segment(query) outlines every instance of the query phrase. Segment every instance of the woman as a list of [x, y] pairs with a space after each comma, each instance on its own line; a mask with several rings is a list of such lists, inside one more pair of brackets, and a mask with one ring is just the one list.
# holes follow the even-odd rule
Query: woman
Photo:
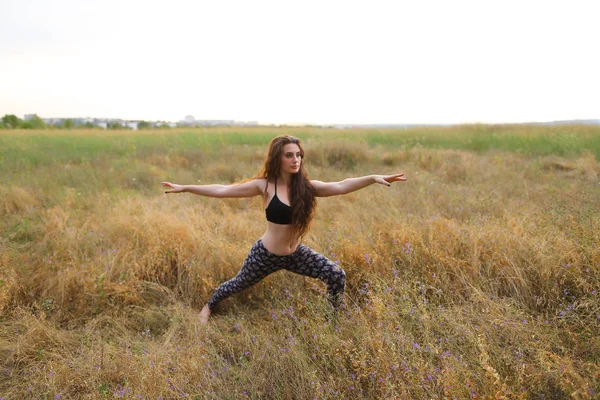
[[329, 300], [336, 310], [340, 302], [340, 296], [345, 290], [345, 272], [335, 263], [301, 243], [301, 239], [308, 229], [313, 216], [316, 204], [316, 197], [325, 197], [346, 194], [363, 188], [374, 183], [389, 185], [394, 182], [407, 180], [403, 174], [385, 176], [375, 175], [346, 179], [339, 182], [323, 182], [309, 179], [304, 164], [304, 151], [300, 140], [292, 136], [285, 135], [274, 138], [271, 142], [264, 167], [256, 178], [241, 183], [229, 185], [180, 185], [162, 181], [163, 186], [170, 188], [164, 193], [176, 193], [187, 192], [204, 196], [220, 198], [238, 198], [262, 196], [266, 206], [267, 231], [252, 247], [239, 273], [232, 279], [222, 284], [202, 310], [200, 314], [200, 323], [206, 323], [216, 304], [227, 297], [253, 285], [271, 273], [283, 269], [322, 280], [327, 284]]

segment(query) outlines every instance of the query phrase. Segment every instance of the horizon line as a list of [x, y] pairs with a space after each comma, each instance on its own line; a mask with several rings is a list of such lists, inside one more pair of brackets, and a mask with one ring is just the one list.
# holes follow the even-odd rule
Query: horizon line
[[[197, 122], [221, 122], [223, 126], [228, 122], [234, 124], [248, 124], [256, 126], [273, 125], [302, 126], [409, 126], [441, 126], [464, 125], [500, 125], [523, 124], [565, 123], [587, 123], [600, 124], [600, 117], [596, 118], [583, 118], [559, 119], [492, 122], [480, 121], [444, 122], [314, 122], [281, 122], [252, 120], [224, 119], [195, 119], [187, 123], [191, 125]], [[26, 117], [35, 115], [44, 120], [88, 119], [113, 121], [117, 120], [127, 122], [154, 122], [177, 123], [186, 123], [185, 118], [174, 121], [162, 119], [141, 119], [135, 118], [129, 119], [118, 117], [93, 117], [89, 116], [81, 117], [43, 117], [35, 113], [23, 114], [23, 121]]]

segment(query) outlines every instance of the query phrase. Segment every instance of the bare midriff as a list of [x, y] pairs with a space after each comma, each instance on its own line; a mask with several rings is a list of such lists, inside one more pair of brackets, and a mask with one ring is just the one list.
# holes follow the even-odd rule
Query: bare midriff
[[282, 256], [292, 254], [296, 250], [300, 243], [300, 239], [292, 233], [292, 225], [283, 225], [270, 222], [267, 221], [267, 230], [261, 238], [263, 246], [271, 253], [273, 254]]

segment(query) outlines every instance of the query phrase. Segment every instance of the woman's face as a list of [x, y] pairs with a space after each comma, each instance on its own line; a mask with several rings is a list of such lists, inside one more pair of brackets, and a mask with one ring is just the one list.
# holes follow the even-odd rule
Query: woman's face
[[288, 143], [283, 146], [282, 156], [281, 161], [281, 172], [284, 173], [294, 174], [299, 172], [302, 160], [302, 154], [298, 145], [292, 143]]

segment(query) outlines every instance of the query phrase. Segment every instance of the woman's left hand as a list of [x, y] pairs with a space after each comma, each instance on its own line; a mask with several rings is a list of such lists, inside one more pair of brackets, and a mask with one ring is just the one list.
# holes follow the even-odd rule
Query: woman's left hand
[[391, 186], [391, 183], [399, 181], [406, 181], [407, 179], [404, 175], [403, 173], [399, 174], [385, 176], [383, 175], [376, 175], [374, 176], [376, 183], [383, 184], [387, 186]]

